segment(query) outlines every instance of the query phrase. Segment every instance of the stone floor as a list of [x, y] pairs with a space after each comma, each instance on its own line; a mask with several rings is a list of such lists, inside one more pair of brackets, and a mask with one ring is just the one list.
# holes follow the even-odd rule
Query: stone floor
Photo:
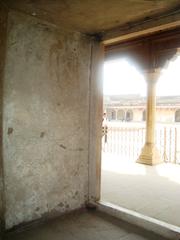
[[105, 214], [95, 211], [88, 211], [84, 210], [78, 212], [67, 215], [63, 217], [58, 218], [42, 225], [34, 227], [28, 230], [14, 234], [14, 233], [9, 235], [4, 238], [6, 240], [102, 240], [157, 240], [161, 240], [166, 239], [159, 236], [139, 228], [122, 221], [116, 219]]
[[103, 201], [112, 203], [117, 205], [143, 214], [174, 225], [180, 227], [180, 165], [170, 164], [165, 163], [155, 166], [149, 166], [141, 164], [138, 164], [126, 161], [120, 161], [119, 158], [105, 155], [107, 156], [103, 156], [102, 163], [102, 177], [101, 181], [102, 185], [101, 192], [101, 200]]

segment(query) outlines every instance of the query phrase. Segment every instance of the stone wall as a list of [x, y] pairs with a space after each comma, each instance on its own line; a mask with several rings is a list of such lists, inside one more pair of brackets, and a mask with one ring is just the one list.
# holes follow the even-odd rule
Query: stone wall
[[42, 22], [36, 18], [12, 11], [10, 11], [8, 21], [8, 29], [7, 50], [4, 83], [3, 108], [3, 142], [6, 209], [5, 217], [7, 229], [22, 223], [37, 219], [50, 214], [58, 214], [82, 207], [88, 199], [88, 146], [89, 98], [89, 73], [91, 54], [91, 40], [86, 36], [76, 32], [70, 32]]

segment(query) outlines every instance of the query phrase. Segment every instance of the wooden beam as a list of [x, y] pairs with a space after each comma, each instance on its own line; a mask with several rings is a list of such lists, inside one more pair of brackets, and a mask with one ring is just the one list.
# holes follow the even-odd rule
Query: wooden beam
[[124, 26], [121, 26], [117, 28], [112, 29], [103, 33], [102, 37], [102, 41], [104, 45], [110, 45], [115, 43], [120, 42], [147, 35], [160, 32], [162, 31], [174, 29], [180, 27], [180, 9], [179, 9], [172, 13], [166, 13], [165, 15], [161, 16], [156, 16], [152, 18], [147, 20], [141, 21]]

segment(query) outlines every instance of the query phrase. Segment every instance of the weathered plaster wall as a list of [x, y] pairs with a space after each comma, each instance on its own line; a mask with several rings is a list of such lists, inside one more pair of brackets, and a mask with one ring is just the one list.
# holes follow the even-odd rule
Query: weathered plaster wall
[[3, 169], [3, 163], [2, 144], [2, 116], [3, 92], [3, 85], [4, 67], [5, 57], [6, 41], [7, 21], [7, 16], [8, 12], [6, 8], [0, 3], [0, 236], [2, 232], [4, 227], [4, 188]]
[[65, 212], [82, 206], [88, 198], [88, 144], [89, 100], [89, 72], [91, 49], [91, 41], [85, 36], [78, 33], [65, 31], [41, 22], [35, 18], [11, 11], [9, 15], [8, 24], [7, 54], [6, 61], [4, 85], [3, 114], [3, 142], [4, 162], [6, 205], [6, 228], [10, 228], [21, 223], [33, 220], [42, 217], [47, 214]]

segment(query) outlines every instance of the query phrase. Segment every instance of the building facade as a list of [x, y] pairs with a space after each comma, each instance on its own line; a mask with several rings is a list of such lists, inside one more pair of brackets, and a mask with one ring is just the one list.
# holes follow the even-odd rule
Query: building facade
[[[136, 95], [128, 95], [124, 96], [105, 96], [104, 101], [104, 112], [106, 112], [107, 119], [110, 121], [132, 122], [142, 122], [146, 120], [146, 99], [147, 98]], [[167, 123], [180, 122], [180, 96], [169, 96], [167, 97], [158, 97], [157, 99], [156, 112], [156, 121], [158, 122]]]

